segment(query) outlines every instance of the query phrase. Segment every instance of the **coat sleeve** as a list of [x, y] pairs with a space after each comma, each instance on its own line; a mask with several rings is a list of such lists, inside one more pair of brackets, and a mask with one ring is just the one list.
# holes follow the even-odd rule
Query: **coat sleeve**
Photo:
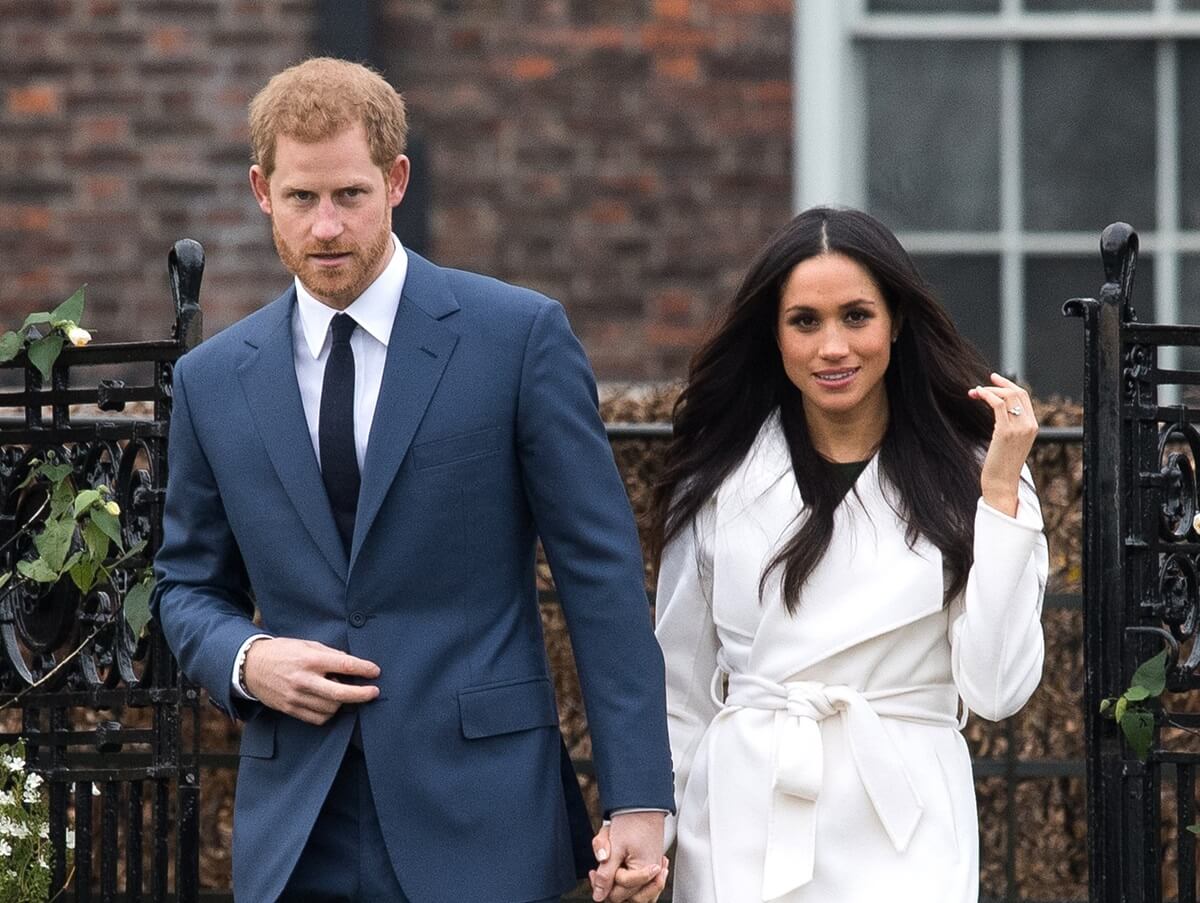
[[155, 560], [156, 583], [153, 607], [167, 641], [185, 673], [207, 690], [213, 702], [224, 711], [248, 718], [260, 705], [232, 694], [233, 663], [244, 640], [263, 631], [252, 623], [254, 608], [245, 567], [225, 513], [220, 492], [193, 425], [185, 383], [186, 357], [176, 365], [173, 384], [173, 405], [169, 441], [169, 473], [163, 520], [163, 542]]
[[587, 714], [602, 809], [654, 808], [674, 811], [664, 697], [662, 653], [653, 637], [641, 550], [630, 506], [598, 411], [596, 391], [589, 365], [560, 305], [548, 301], [536, 314], [526, 341], [517, 411], [517, 440], [524, 490], [552, 571], [569, 632]]
[[951, 604], [949, 633], [954, 681], [967, 708], [992, 721], [1012, 716], [1026, 703], [1040, 681], [1044, 654], [1041, 612], [1048, 570], [1048, 555], [1040, 507], [1028, 468], [1023, 469], [1019, 490], [1018, 511], [1012, 518], [979, 501], [975, 521], [974, 560], [963, 595]]
[[[710, 501], [701, 510], [692, 524], [680, 532], [664, 549], [660, 565], [657, 591], [656, 634], [665, 657], [668, 725], [675, 776], [675, 795], [677, 803], [681, 801], [698, 747], [707, 727], [720, 709], [712, 698], [711, 685], [717, 666], [718, 640], [712, 612], [712, 538], [715, 516], [715, 501]], [[667, 846], [673, 841], [676, 830], [676, 818], [667, 820]]]

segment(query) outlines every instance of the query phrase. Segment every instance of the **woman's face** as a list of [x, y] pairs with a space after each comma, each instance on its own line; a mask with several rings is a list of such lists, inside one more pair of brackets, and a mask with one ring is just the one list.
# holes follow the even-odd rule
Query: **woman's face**
[[809, 417], [820, 412], [840, 420], [849, 416], [886, 417], [886, 393], [883, 379], [890, 360], [891, 343], [898, 329], [881, 292], [869, 272], [851, 258], [838, 253], [828, 253], [805, 260], [792, 270], [784, 285], [778, 309], [777, 339], [786, 375], [802, 394]]

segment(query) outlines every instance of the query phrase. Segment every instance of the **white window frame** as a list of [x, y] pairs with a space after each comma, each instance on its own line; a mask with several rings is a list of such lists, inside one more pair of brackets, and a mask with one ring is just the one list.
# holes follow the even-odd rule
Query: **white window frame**
[[[1131, 40], [1156, 42], [1156, 229], [1140, 230], [1141, 248], [1155, 260], [1153, 318], [1169, 324], [1179, 321], [1180, 255], [1200, 251], [1200, 230], [1181, 230], [1179, 220], [1178, 40], [1200, 38], [1200, 11], [1180, 11], [1177, 0], [1155, 0], [1152, 10], [1123, 13], [1069, 12], [1025, 12], [1022, 0], [1000, 0], [997, 13], [868, 13], [866, 0], [795, 0], [793, 55], [794, 111], [793, 204], [796, 212], [824, 202], [860, 207], [866, 204], [865, 98], [863, 52], [865, 40], [989, 41], [1001, 44], [999, 119], [999, 230], [994, 232], [901, 231], [897, 236], [909, 251], [918, 254], [988, 253], [1000, 257], [1000, 368], [1023, 377], [1026, 373], [1024, 292], [1025, 262], [1030, 255], [1082, 255], [1096, 252], [1098, 236], [1092, 232], [1036, 232], [1023, 230], [1021, 103], [1022, 94], [1021, 45], [1038, 40]], [[1178, 366], [1178, 348], [1161, 348], [1160, 365]]]

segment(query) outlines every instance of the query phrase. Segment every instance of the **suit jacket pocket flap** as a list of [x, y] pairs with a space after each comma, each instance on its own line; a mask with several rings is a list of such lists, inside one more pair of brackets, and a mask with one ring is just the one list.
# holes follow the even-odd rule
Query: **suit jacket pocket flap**
[[415, 444], [412, 449], [414, 467], [420, 469], [485, 455], [498, 449], [499, 430], [496, 426], [463, 434]]
[[472, 739], [558, 725], [554, 692], [551, 682], [545, 676], [463, 689], [458, 693], [462, 730], [465, 737]]
[[272, 717], [265, 717], [262, 713], [246, 722], [243, 729], [239, 752], [239, 756], [257, 758], [272, 758], [275, 753], [276, 720]]

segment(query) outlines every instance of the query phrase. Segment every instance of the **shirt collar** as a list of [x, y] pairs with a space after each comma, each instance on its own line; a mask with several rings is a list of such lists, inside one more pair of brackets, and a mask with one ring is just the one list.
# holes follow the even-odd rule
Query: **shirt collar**
[[[344, 310], [370, 335], [386, 347], [389, 340], [407, 274], [407, 255], [397, 237], [392, 234], [393, 254], [383, 272]], [[295, 283], [299, 320], [306, 344], [314, 359], [319, 357], [326, 340], [332, 318], [338, 311], [318, 300], [308, 291], [297, 276]]]

